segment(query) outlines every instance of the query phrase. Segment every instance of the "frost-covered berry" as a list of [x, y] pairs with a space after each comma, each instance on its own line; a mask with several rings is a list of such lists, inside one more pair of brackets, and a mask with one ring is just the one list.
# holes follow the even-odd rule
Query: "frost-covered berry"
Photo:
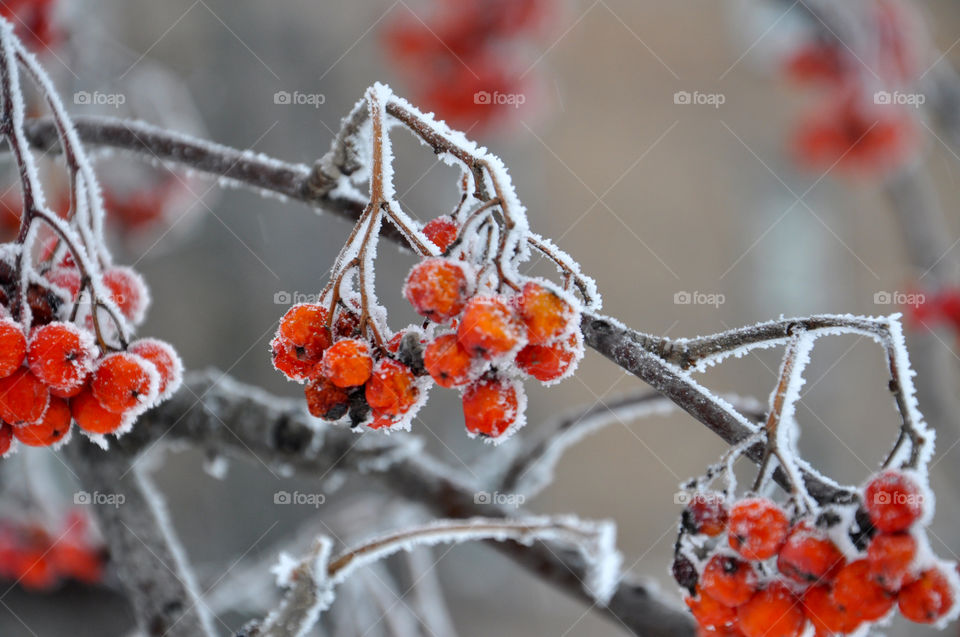
[[495, 296], [475, 296], [467, 303], [463, 311], [458, 328], [457, 335], [460, 343], [471, 355], [488, 359], [503, 355], [513, 350], [520, 344], [523, 337], [522, 323], [507, 303], [502, 298]]
[[112, 433], [121, 427], [124, 422], [124, 414], [112, 412], [104, 408], [93, 394], [91, 390], [87, 388], [69, 400], [71, 413], [78, 426], [86, 432], [94, 434], [107, 434]]
[[774, 581], [737, 609], [738, 627], [745, 637], [798, 637], [802, 634], [806, 621], [800, 602], [790, 590], [782, 582]]
[[728, 555], [718, 554], [712, 557], [704, 568], [700, 578], [700, 585], [702, 590], [718, 601], [730, 607], [736, 607], [750, 599], [757, 590], [759, 578], [755, 569], [750, 563]]
[[531, 281], [524, 284], [517, 303], [519, 314], [527, 330], [527, 338], [530, 343], [536, 345], [543, 345], [563, 335], [570, 327], [570, 322], [574, 316], [574, 311], [570, 304], [552, 290], [536, 282]]
[[800, 523], [793, 529], [779, 552], [777, 566], [780, 573], [802, 584], [831, 581], [845, 564], [845, 557], [832, 541], [806, 523]]
[[893, 533], [906, 530], [921, 517], [923, 510], [922, 505], [923, 497], [917, 484], [906, 475], [898, 471], [887, 470], [872, 478], [865, 488], [864, 497], [864, 505], [874, 526], [879, 530], [886, 533]]
[[13, 430], [12, 426], [4, 422], [0, 424], [0, 456], [6, 454], [9, 450], [12, 444], [13, 434]]
[[895, 601], [895, 596], [869, 577], [870, 568], [867, 560], [862, 559], [850, 563], [840, 570], [834, 582], [833, 598], [839, 604], [856, 614], [865, 621], [874, 621], [886, 615], [892, 607]]
[[280, 341], [297, 360], [310, 362], [314, 364], [320, 361], [324, 351], [332, 344], [331, 334], [327, 326], [328, 312], [326, 308], [319, 304], [306, 303], [295, 305], [290, 308], [281, 319], [278, 334]]
[[516, 357], [516, 363], [518, 367], [531, 376], [542, 382], [556, 381], [566, 375], [576, 361], [577, 351], [577, 345], [576, 336], [572, 336], [567, 342], [557, 342], [547, 345], [527, 345], [519, 351]]
[[158, 339], [150, 338], [144, 338], [131, 343], [128, 348], [128, 352], [139, 356], [153, 364], [159, 375], [158, 400], [165, 400], [179, 389], [182, 383], [183, 371], [183, 365], [179, 356], [170, 344]]
[[459, 314], [466, 303], [470, 285], [466, 272], [461, 264], [444, 258], [429, 258], [415, 265], [407, 277], [404, 293], [405, 297], [419, 314], [435, 322], [443, 322]]
[[287, 346], [281, 337], [276, 337], [271, 341], [272, 361], [275, 369], [284, 374], [288, 379], [300, 382], [304, 381], [310, 376], [313, 369], [319, 362], [308, 359], [302, 360], [296, 357], [296, 353]]
[[460, 344], [456, 334], [448, 333], [439, 336], [427, 345], [424, 352], [424, 367], [436, 383], [443, 387], [454, 387], [464, 385], [469, 381], [473, 360], [468, 351]]
[[915, 538], [908, 533], [886, 534], [880, 533], [873, 537], [867, 549], [868, 575], [875, 581], [888, 590], [893, 591], [899, 590], [908, 575], [917, 552], [917, 543]]
[[397, 361], [389, 358], [384, 358], [377, 363], [373, 369], [372, 374], [365, 388], [365, 397], [369, 405], [378, 415], [395, 418], [408, 411], [418, 399], [419, 391], [415, 383], [415, 377], [408, 367]]
[[78, 297], [81, 289], [82, 277], [78, 269], [74, 267], [56, 267], [46, 272], [44, 276], [50, 283], [66, 293], [68, 300], [75, 301]]
[[321, 373], [335, 385], [343, 388], [363, 385], [371, 376], [373, 365], [373, 360], [370, 354], [370, 346], [364, 341], [353, 339], [346, 339], [337, 342], [326, 350], [320, 365]]
[[848, 610], [836, 603], [831, 593], [831, 589], [825, 585], [817, 585], [810, 587], [803, 595], [803, 606], [805, 615], [815, 629], [817, 637], [852, 633], [857, 629], [861, 622], [856, 613]]
[[14, 426], [38, 422], [43, 416], [48, 406], [50, 399], [50, 394], [46, 385], [32, 374], [28, 369], [21, 367], [11, 375], [0, 379], [0, 419]]
[[686, 598], [685, 601], [687, 605], [700, 627], [709, 631], [721, 631], [728, 627], [733, 626], [737, 619], [737, 614], [735, 609], [721, 603], [704, 592], [698, 587], [696, 596]]
[[69, 431], [72, 418], [70, 408], [66, 400], [58, 398], [51, 398], [49, 406], [41, 421], [34, 424], [28, 424], [15, 427], [13, 431], [14, 435], [20, 442], [29, 446], [39, 447], [52, 445], [61, 440]]
[[34, 375], [52, 388], [68, 393], [85, 383], [91, 372], [98, 351], [92, 336], [71, 323], [54, 322], [35, 329], [30, 338], [27, 357], [29, 368]]
[[90, 384], [91, 392], [105, 409], [118, 414], [152, 404], [156, 398], [159, 384], [159, 374], [152, 364], [139, 356], [124, 352], [108, 354], [99, 363], [94, 371]]
[[700, 534], [712, 537], [719, 535], [725, 531], [729, 516], [724, 496], [715, 492], [701, 492], [695, 494], [685, 509], [682, 515], [682, 522], [685, 529], [694, 534]]
[[773, 502], [764, 498], [748, 498], [738, 502], [731, 508], [728, 529], [730, 546], [747, 559], [764, 560], [774, 556], [786, 540], [789, 529], [789, 522], [783, 510]]
[[900, 591], [898, 597], [899, 608], [904, 617], [916, 623], [934, 623], [949, 612], [955, 602], [953, 589], [946, 575], [938, 569], [934, 568], [925, 571], [915, 580], [904, 586]]
[[103, 274], [103, 283], [109, 290], [113, 301], [127, 320], [136, 325], [142, 322], [149, 304], [149, 298], [148, 289], [142, 277], [131, 268], [123, 266], [115, 266], [106, 270]]
[[346, 415], [350, 405], [350, 398], [348, 393], [342, 388], [336, 386], [321, 374], [315, 374], [305, 386], [305, 396], [309, 412], [314, 416], [329, 421], [336, 421]]
[[347, 309], [341, 309], [337, 313], [333, 326], [333, 333], [336, 339], [345, 338], [352, 338], [359, 335], [359, 331], [361, 318], [358, 312]]
[[0, 319], [0, 377], [9, 376], [21, 366], [25, 358], [27, 346], [23, 330], [19, 323], [8, 318]]
[[467, 431], [471, 433], [493, 438], [501, 436], [518, 419], [518, 405], [517, 386], [510, 382], [484, 378], [468, 386], [463, 394], [462, 401]]
[[423, 232], [439, 249], [443, 254], [455, 240], [459, 231], [457, 223], [450, 216], [443, 216], [434, 219], [427, 223], [423, 228]]

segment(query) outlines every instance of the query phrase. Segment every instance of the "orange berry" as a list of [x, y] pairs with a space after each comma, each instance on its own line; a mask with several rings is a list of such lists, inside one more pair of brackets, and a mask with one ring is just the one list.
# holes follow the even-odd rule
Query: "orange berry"
[[728, 526], [730, 546], [744, 557], [754, 560], [765, 560], [776, 554], [786, 539], [789, 529], [789, 522], [783, 511], [773, 502], [764, 498], [748, 498], [738, 502], [731, 508]]
[[699, 626], [708, 630], [719, 630], [733, 625], [737, 619], [736, 610], [721, 603], [704, 592], [698, 587], [696, 597], [687, 597], [685, 601]]
[[854, 632], [861, 622], [856, 614], [837, 604], [833, 598], [829, 587], [825, 585], [817, 585], [811, 587], [804, 593], [803, 600], [804, 611], [807, 618], [816, 630], [817, 637], [824, 637]]
[[371, 376], [373, 364], [369, 346], [366, 342], [354, 339], [344, 339], [334, 344], [325, 351], [320, 367], [321, 373], [335, 385], [343, 388], [363, 385]]
[[124, 422], [124, 414], [111, 412], [104, 408], [94, 396], [90, 389], [85, 389], [70, 400], [71, 413], [78, 426], [86, 432], [96, 434], [109, 434], [119, 429]]
[[717, 554], [710, 559], [704, 569], [700, 579], [701, 590], [726, 606], [736, 607], [750, 599], [757, 590], [758, 580], [757, 572], [750, 563], [731, 556]]
[[723, 495], [715, 492], [696, 492], [692, 497], [691, 501], [684, 510], [682, 516], [683, 527], [688, 531], [695, 534], [701, 534], [712, 537], [719, 535], [725, 531], [729, 516]]
[[343, 389], [333, 384], [321, 374], [313, 375], [305, 388], [305, 396], [309, 412], [314, 416], [329, 421], [336, 421], [343, 417], [349, 409], [350, 399], [348, 393]]
[[906, 530], [922, 516], [922, 495], [919, 488], [913, 480], [901, 472], [893, 470], [886, 470], [873, 478], [866, 487], [864, 494], [864, 505], [874, 526], [879, 530], [886, 533], [893, 533]]
[[784, 575], [802, 584], [831, 581], [845, 564], [845, 558], [833, 542], [806, 523], [800, 523], [793, 529], [779, 552], [777, 563], [778, 570]]
[[0, 319], [0, 377], [9, 376], [21, 366], [25, 358], [27, 346], [26, 339], [20, 324], [8, 318]]
[[475, 296], [465, 306], [457, 332], [458, 340], [464, 348], [474, 356], [478, 356], [488, 359], [508, 353], [521, 343], [522, 336], [522, 324], [508, 305], [502, 298], [494, 296]]
[[573, 335], [567, 342], [557, 342], [550, 345], [527, 345], [518, 352], [515, 363], [526, 373], [542, 382], [554, 381], [563, 377], [570, 369], [576, 360], [577, 348], [577, 336]]
[[13, 430], [12, 426], [4, 422], [0, 424], [0, 456], [5, 455], [11, 446], [13, 435]]
[[516, 421], [519, 415], [517, 386], [511, 382], [484, 378], [468, 386], [461, 397], [467, 430], [471, 433], [493, 438], [499, 437]]
[[766, 588], [756, 593], [752, 598], [737, 609], [738, 626], [746, 637], [799, 637], [804, 630], [806, 619], [800, 602], [782, 582], [774, 581]]
[[894, 596], [869, 577], [870, 568], [867, 560], [861, 559], [848, 564], [839, 571], [834, 582], [833, 597], [836, 603], [855, 613], [864, 621], [873, 621], [885, 616], [894, 604]]
[[127, 351], [143, 358], [154, 365], [159, 375], [158, 399], [166, 399], [178, 390], [182, 381], [183, 368], [181, 360], [171, 345], [158, 339], [150, 338], [144, 338], [130, 344]]
[[536, 282], [530, 281], [525, 284], [518, 299], [518, 308], [519, 314], [527, 329], [527, 337], [530, 343], [536, 345], [543, 345], [561, 336], [570, 326], [570, 322], [574, 315], [573, 309], [569, 303], [562, 298], [554, 291]]
[[305, 304], [294, 305], [285, 313], [280, 322], [277, 336], [289, 350], [289, 354], [302, 361], [308, 361], [314, 364], [320, 361], [324, 351], [332, 344], [332, 338], [327, 324], [328, 312], [326, 308], [319, 304]]
[[892, 591], [899, 590], [908, 575], [917, 551], [917, 543], [914, 537], [908, 533], [886, 534], [881, 533], [873, 537], [867, 549], [866, 559], [869, 567], [868, 572], [871, 578], [886, 589]]
[[26, 424], [14, 428], [13, 434], [19, 441], [29, 446], [50, 446], [61, 440], [69, 431], [71, 420], [71, 412], [67, 401], [59, 398], [51, 398], [47, 411], [40, 422], [33, 424]]
[[426, 346], [424, 353], [424, 366], [435, 382], [442, 387], [454, 387], [468, 383], [473, 361], [469, 352], [459, 343], [457, 335], [453, 333], [447, 333], [439, 336]]
[[159, 374], [151, 363], [136, 355], [125, 352], [120, 352], [107, 355], [101, 359], [93, 374], [90, 384], [92, 393], [104, 408], [115, 413], [123, 413], [149, 404], [156, 399], [159, 382]]
[[278, 336], [271, 341], [272, 361], [275, 369], [284, 374], [288, 379], [301, 382], [307, 379], [310, 375], [314, 367], [319, 362], [308, 359], [302, 360], [297, 357], [295, 352], [285, 344], [284, 340]]
[[360, 319], [360, 313], [346, 309], [340, 309], [334, 322], [333, 329], [333, 333], [336, 338], [352, 338], [359, 335]]
[[89, 376], [97, 354], [97, 348], [90, 334], [80, 330], [75, 324], [60, 322], [53, 322], [33, 330], [29, 341], [27, 358], [30, 371], [45, 384], [62, 392], [69, 392], [84, 384]]
[[373, 369], [372, 374], [365, 388], [365, 395], [367, 402], [374, 411], [380, 415], [395, 418], [406, 412], [412, 407], [419, 397], [419, 390], [415, 383], [415, 377], [408, 367], [397, 361], [389, 358], [384, 358], [377, 363]]
[[455, 240], [459, 231], [457, 223], [450, 217], [446, 216], [442, 216], [434, 219], [427, 223], [423, 228], [423, 232], [439, 249], [443, 254]]
[[429, 258], [414, 266], [407, 278], [404, 290], [404, 295], [418, 313], [435, 322], [442, 322], [459, 314], [466, 302], [469, 286], [467, 276], [461, 264], [442, 258]]
[[954, 591], [946, 575], [938, 569], [934, 568], [923, 572], [917, 579], [903, 587], [898, 596], [899, 609], [905, 618], [917, 623], [933, 623], [948, 613], [954, 604]]
[[22, 367], [9, 376], [0, 380], [0, 419], [14, 426], [36, 423], [42, 418], [49, 404], [50, 396], [47, 386], [27, 369]]
[[139, 324], [143, 320], [149, 301], [149, 296], [146, 284], [141, 276], [131, 268], [122, 266], [115, 266], [106, 270], [103, 274], [103, 284], [109, 289], [113, 301], [125, 318], [135, 324]]

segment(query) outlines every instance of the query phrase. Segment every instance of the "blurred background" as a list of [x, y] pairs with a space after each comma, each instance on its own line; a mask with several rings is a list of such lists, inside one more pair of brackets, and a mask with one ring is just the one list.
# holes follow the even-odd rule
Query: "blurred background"
[[[523, 104], [447, 103], [440, 89], [456, 84], [484, 91], [480, 78], [454, 78], [418, 47], [412, 15], [434, 26], [437, 1], [358, 0], [348, 3], [229, 0], [92, 0], [81, 7], [65, 1], [56, 14], [63, 40], [40, 54], [73, 111], [137, 117], [287, 160], [310, 163], [326, 151], [340, 120], [373, 81], [387, 81], [400, 94], [448, 109], [449, 117], [501, 157], [509, 167], [534, 228], [572, 254], [599, 283], [605, 312], [644, 332], [675, 337], [700, 335], [782, 316], [824, 313], [886, 314], [898, 310], [895, 297], [923, 287], [880, 172], [798, 166], [791, 141], [804, 114], [825, 95], [790, 80], [782, 65], [809, 17], [791, 3], [598, 0], [542, 2], [536, 19], [519, 16], [504, 53], [513, 75], [500, 79]], [[268, 344], [291, 297], [318, 292], [350, 227], [345, 221], [192, 176], [164, 221], [145, 230], [116, 233], [117, 262], [134, 264], [150, 282], [153, 303], [143, 332], [175, 343], [189, 369], [215, 367], [280, 395], [298, 396], [301, 390], [271, 368]], [[202, 453], [156, 451], [156, 479], [204, 589], [241, 577], [244, 586], [273, 581], [268, 572], [244, 569], [249, 562], [270, 562], [304, 525], [351, 542], [394, 525], [389, 494], [372, 494], [362, 478], [317, 486], [274, 474], [257, 465], [231, 461], [224, 481], [205, 473]], [[614, 423], [571, 449], [560, 463], [554, 484], [526, 506], [535, 512], [615, 519], [627, 567], [650, 578], [681, 603], [668, 571], [681, 507], [674, 499], [678, 484], [720, 457], [725, 444], [691, 418], [680, 414]], [[863, 337], [821, 339], [814, 354], [798, 416], [804, 429], [800, 447], [813, 463], [842, 482], [859, 483], [878, 466], [894, 439], [897, 424], [881, 350]], [[621, 635], [623, 630], [535, 579], [487, 548], [463, 546], [431, 555], [457, 635]], [[42, 595], [11, 586], [0, 598], [0, 635], [120, 635], [130, 628], [133, 617], [117, 594], [72, 585]], [[574, 406], [594, 404], [640, 388], [640, 382], [590, 351], [575, 377], [550, 390], [529, 384], [529, 430]], [[424, 221], [449, 211], [456, 200], [456, 174], [403, 133], [395, 134], [398, 192], [407, 211]], [[456, 393], [437, 389], [414, 427], [430, 450], [454, 466], [481, 475], [497, 449], [466, 439]], [[934, 551], [957, 560], [960, 436], [955, 422], [932, 422], [939, 435], [932, 476], [940, 507], [929, 534]], [[959, 239], [960, 162], [954, 152], [926, 131], [909, 161], [931, 180], [945, 212], [946, 246]], [[712, 389], [766, 400], [777, 379], [778, 351], [728, 361], [702, 378]], [[960, 61], [960, 6], [946, 0], [912, 2], [944, 64]], [[413, 258], [385, 246], [380, 253], [378, 288], [397, 328], [415, 319], [398, 291]], [[318, 491], [328, 496], [318, 509], [273, 505], [275, 491]], [[81, 91], [126, 97], [121, 104], [76, 102]], [[899, 619], [882, 631], [889, 635], [933, 634]], [[107, 159], [100, 166], [107, 182], [132, 162]], [[230, 610], [220, 617], [233, 630], [249, 617]], [[341, 634], [391, 634], [373, 623]], [[955, 334], [945, 329], [936, 348], [952, 351]], [[373, 604], [361, 594], [336, 604]]]

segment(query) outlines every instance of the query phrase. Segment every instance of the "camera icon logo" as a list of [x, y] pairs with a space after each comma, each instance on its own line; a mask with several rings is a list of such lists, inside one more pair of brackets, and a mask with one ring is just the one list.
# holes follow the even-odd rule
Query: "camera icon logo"
[[490, 92], [481, 90], [474, 94], [474, 103], [484, 105], [492, 103], [492, 97]]
[[692, 502], [692, 498], [691, 494], [685, 491], [679, 491], [674, 494], [673, 501], [674, 499], [674, 504], [685, 506], [688, 505]]
[[491, 493], [484, 491], [479, 491], [474, 494], [474, 504], [492, 504], [493, 500]]
[[79, 491], [74, 493], [74, 497], [73, 500], [75, 505], [87, 505], [92, 503], [92, 498], [90, 493], [85, 491]]
[[290, 493], [285, 491], [279, 491], [275, 492], [273, 500], [275, 504], [279, 505], [283, 505], [290, 504], [292, 500]]
[[893, 300], [891, 292], [883, 291], [879, 291], [874, 294], [874, 303], [878, 305], [887, 305], [891, 304]]
[[874, 504], [885, 505], [891, 503], [891, 497], [890, 493], [884, 491], [880, 491], [875, 494], [874, 499]]
[[692, 300], [692, 296], [690, 292], [684, 291], [679, 291], [674, 294], [674, 304], [680, 305], [684, 305], [691, 304]]
[[275, 104], [282, 105], [288, 105], [292, 103], [292, 96], [290, 92], [286, 91], [279, 91], [274, 93], [273, 100]]
[[688, 105], [692, 103], [692, 96], [690, 92], [686, 91], [679, 91], [674, 93], [673, 100], [675, 104], [682, 105]]
[[87, 91], [79, 91], [74, 94], [74, 103], [78, 105], [90, 105], [92, 102], [92, 98], [91, 94]]
[[888, 105], [892, 103], [892, 95], [889, 91], [881, 90], [874, 93], [874, 103], [878, 105]]
[[279, 291], [274, 294], [274, 304], [281, 305], [289, 305], [292, 301], [292, 295], [287, 291]]

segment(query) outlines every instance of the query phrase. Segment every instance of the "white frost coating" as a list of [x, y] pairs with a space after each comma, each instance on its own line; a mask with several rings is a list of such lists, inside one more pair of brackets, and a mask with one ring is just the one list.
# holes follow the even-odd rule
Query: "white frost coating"
[[293, 584], [294, 580], [294, 572], [301, 562], [293, 557], [285, 551], [281, 551], [277, 558], [277, 562], [270, 570], [271, 574], [275, 576], [277, 588], [287, 588]]

